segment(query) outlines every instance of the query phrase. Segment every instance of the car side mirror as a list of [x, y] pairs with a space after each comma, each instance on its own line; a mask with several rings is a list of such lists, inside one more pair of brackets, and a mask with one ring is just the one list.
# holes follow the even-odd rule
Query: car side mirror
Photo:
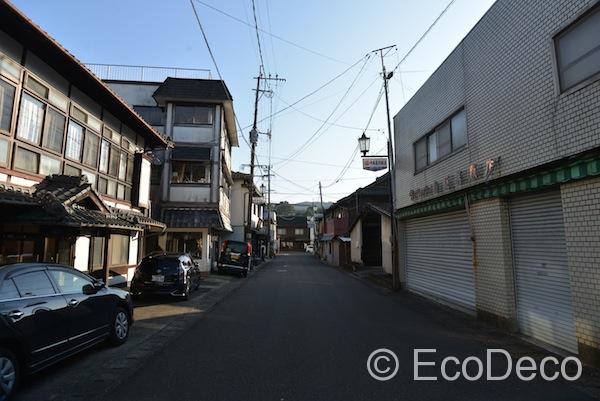
[[82, 287], [83, 294], [88, 295], [92, 295], [97, 293], [99, 289], [99, 288], [95, 286], [97, 285], [87, 284]]

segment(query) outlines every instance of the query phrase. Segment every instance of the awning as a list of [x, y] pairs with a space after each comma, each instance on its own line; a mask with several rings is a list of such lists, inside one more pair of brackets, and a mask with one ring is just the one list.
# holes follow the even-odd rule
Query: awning
[[318, 239], [318, 241], [322, 242], [326, 242], [330, 241], [334, 238], [334, 234], [322, 234]]
[[197, 208], [169, 208], [162, 210], [161, 219], [169, 228], [209, 228], [224, 229], [224, 226], [218, 211], [215, 209]]
[[206, 147], [191, 147], [177, 146], [172, 150], [171, 157], [172, 160], [183, 161], [210, 161], [211, 149]]

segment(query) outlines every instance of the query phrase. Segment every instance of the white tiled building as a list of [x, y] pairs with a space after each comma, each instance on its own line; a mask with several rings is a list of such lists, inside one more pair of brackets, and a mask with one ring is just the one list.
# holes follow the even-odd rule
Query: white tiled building
[[600, 95], [600, 5], [595, 1], [498, 0], [444, 62], [394, 118], [396, 151], [396, 207], [399, 224], [401, 277], [406, 288], [520, 332], [541, 342], [578, 354], [591, 364], [600, 362]]

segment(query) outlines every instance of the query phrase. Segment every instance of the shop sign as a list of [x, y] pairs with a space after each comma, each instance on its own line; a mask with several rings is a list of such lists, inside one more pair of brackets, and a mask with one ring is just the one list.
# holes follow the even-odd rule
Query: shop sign
[[428, 198], [457, 190], [472, 185], [487, 181], [498, 176], [499, 172], [500, 156], [492, 159], [488, 159], [483, 162], [469, 164], [465, 169], [444, 177], [442, 181], [435, 181], [431, 184], [426, 186], [410, 190], [409, 194], [411, 201], [421, 201]]

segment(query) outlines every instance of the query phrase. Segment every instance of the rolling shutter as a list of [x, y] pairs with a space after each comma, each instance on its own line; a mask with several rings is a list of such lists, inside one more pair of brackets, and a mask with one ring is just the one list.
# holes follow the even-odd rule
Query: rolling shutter
[[475, 311], [475, 300], [474, 277], [472, 265], [472, 245], [470, 239], [470, 232], [467, 215], [465, 211], [454, 212], [407, 220], [406, 225], [406, 259], [407, 285], [408, 289], [473, 312]]
[[577, 345], [572, 308], [569, 272], [560, 192], [552, 192], [521, 197], [511, 200], [510, 208], [516, 288], [517, 316], [520, 328], [524, 334], [577, 354]]

